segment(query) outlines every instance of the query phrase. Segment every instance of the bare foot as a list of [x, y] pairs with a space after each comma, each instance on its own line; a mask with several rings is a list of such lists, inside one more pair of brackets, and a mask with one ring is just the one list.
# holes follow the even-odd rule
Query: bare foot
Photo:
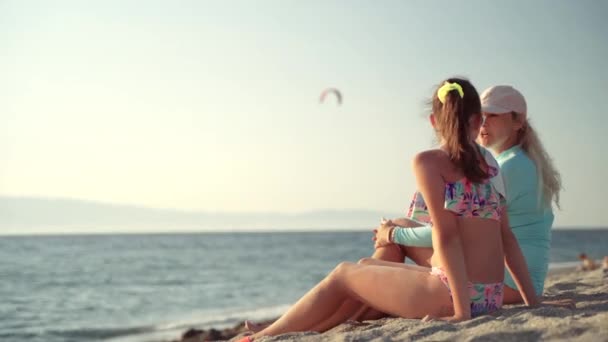
[[257, 323], [247, 320], [245, 322], [245, 328], [250, 331], [254, 333], [256, 333], [264, 329], [270, 325], [271, 324], [263, 324]]

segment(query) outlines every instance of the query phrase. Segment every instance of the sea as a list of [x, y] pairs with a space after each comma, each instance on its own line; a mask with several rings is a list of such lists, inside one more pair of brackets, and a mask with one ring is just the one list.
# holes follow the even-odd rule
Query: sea
[[[225, 328], [246, 319], [264, 319], [278, 316], [337, 265], [341, 261], [355, 261], [372, 254], [371, 232], [357, 231], [335, 232], [208, 233], [26, 236], [0, 236], [0, 341], [57, 342], [86, 341], [137, 342], [166, 341], [177, 338], [188, 328]], [[608, 254], [608, 229], [585, 230], [581, 229], [561, 230], [552, 231], [551, 269], [576, 265], [578, 254], [584, 251], [590, 258], [599, 259]]]

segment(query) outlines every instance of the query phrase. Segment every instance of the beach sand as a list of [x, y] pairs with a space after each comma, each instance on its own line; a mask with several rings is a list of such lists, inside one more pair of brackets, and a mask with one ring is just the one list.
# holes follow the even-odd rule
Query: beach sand
[[[333, 342], [350, 341], [513, 341], [521, 342], [528, 341], [608, 341], [608, 280], [601, 269], [593, 271], [578, 271], [573, 268], [551, 272], [545, 284], [544, 299], [553, 300], [573, 299], [575, 303], [575, 308], [544, 305], [534, 308], [527, 308], [522, 305], [508, 305], [495, 314], [483, 316], [464, 322], [453, 324], [439, 321], [429, 322], [408, 319], [388, 318], [360, 323], [345, 323], [321, 334], [313, 332], [292, 333], [271, 337], [266, 337], [256, 340], [261, 342], [280, 341], [329, 341]], [[205, 341], [230, 338], [239, 333], [233, 342], [243, 335], [241, 325], [234, 328], [216, 332], [214, 337], [207, 332], [194, 334], [189, 338], [184, 338], [179, 341], [186, 342]]]

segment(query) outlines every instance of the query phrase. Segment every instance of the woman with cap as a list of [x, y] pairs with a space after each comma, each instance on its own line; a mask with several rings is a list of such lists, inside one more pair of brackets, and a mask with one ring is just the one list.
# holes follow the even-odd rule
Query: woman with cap
[[[552, 202], [559, 208], [559, 192], [561, 188], [560, 176], [529, 120], [527, 114], [527, 106], [524, 96], [512, 86], [500, 85], [488, 88], [480, 95], [484, 120], [478, 138], [478, 143], [492, 151], [500, 166], [500, 170], [506, 187], [507, 201], [507, 212], [512, 231], [518, 241], [526, 260], [536, 294], [541, 296], [548, 269], [551, 232], [554, 217], [552, 209]], [[421, 225], [407, 217], [388, 221], [388, 226], [394, 225], [391, 236], [392, 245], [377, 248], [372, 258], [363, 259], [361, 263], [372, 264], [378, 259], [389, 261], [403, 261], [405, 257], [409, 257], [418, 264], [426, 265], [432, 252], [432, 235], [430, 226]], [[505, 270], [504, 304], [522, 303], [522, 299], [510, 272]], [[382, 316], [382, 313], [362, 310], [352, 318], [372, 319]], [[385, 226], [381, 225], [376, 234], [387, 234]]]
[[[525, 256], [537, 295], [542, 294], [544, 283], [548, 268], [552, 226], [554, 218], [552, 207], [553, 202], [559, 209], [559, 193], [562, 187], [560, 175], [527, 117], [527, 106], [524, 96], [515, 88], [505, 85], [491, 87], [483, 92], [481, 96], [484, 120], [478, 140], [480, 144], [490, 149], [495, 155], [500, 166], [507, 190], [507, 205], [511, 228], [519, 243]], [[505, 273], [505, 303], [519, 303], [521, 300], [510, 273]]]

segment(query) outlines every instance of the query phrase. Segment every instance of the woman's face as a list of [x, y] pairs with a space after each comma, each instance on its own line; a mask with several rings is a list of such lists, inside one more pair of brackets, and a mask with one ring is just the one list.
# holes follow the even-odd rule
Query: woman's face
[[483, 122], [478, 137], [479, 144], [496, 152], [499, 153], [511, 147], [515, 142], [518, 130], [522, 127], [521, 123], [514, 119], [513, 115], [510, 113], [501, 114], [483, 113]]

